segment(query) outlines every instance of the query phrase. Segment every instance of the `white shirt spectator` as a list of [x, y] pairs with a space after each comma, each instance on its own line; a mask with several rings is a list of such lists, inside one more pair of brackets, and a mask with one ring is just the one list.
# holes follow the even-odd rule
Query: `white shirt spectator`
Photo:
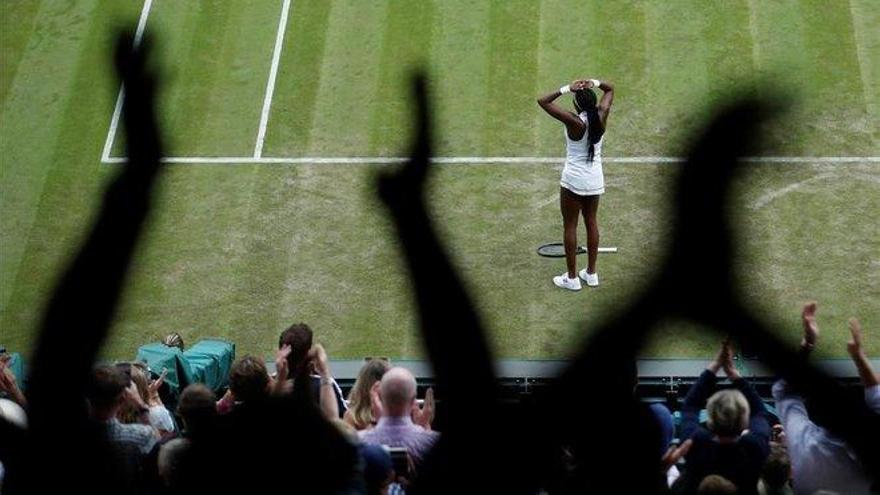
[[151, 425], [160, 431], [169, 432], [174, 432], [175, 428], [173, 420], [170, 413], [164, 405], [154, 405], [149, 408], [149, 420]]
[[[785, 429], [785, 435], [789, 454], [791, 459], [793, 479], [792, 485], [796, 495], [811, 495], [819, 490], [826, 490], [853, 495], [870, 494], [871, 479], [864, 471], [854, 452], [845, 442], [811, 421], [802, 398], [792, 393], [785, 381], [780, 379], [773, 385], [772, 392], [780, 419]], [[866, 404], [874, 411], [880, 413], [880, 386], [865, 387]]]

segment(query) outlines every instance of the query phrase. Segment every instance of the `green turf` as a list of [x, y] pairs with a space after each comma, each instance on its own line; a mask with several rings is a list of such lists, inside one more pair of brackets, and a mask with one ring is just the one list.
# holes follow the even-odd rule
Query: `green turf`
[[[784, 118], [765, 128], [766, 154], [808, 156], [880, 156], [880, 7], [873, 1], [828, 2], [816, 0], [746, 1], [420, 1], [296, 0], [290, 13], [263, 156], [399, 156], [407, 146], [411, 103], [405, 78], [416, 63], [430, 68], [440, 156], [561, 156], [562, 129], [535, 106], [535, 97], [578, 76], [613, 79], [618, 89], [604, 149], [607, 156], [682, 154], [686, 136], [705, 121], [706, 108], [738, 93], [764, 94], [784, 87], [796, 102]], [[414, 357], [421, 353], [410, 289], [389, 224], [372, 191], [377, 166], [266, 165], [176, 165], [167, 168], [151, 220], [140, 246], [105, 355], [116, 358], [132, 357], [137, 346], [177, 330], [190, 343], [205, 335], [234, 339], [241, 353], [268, 354], [280, 331], [292, 321], [310, 321], [334, 358], [380, 355]], [[109, 0], [54, 1], [0, 1], [0, 344], [28, 353], [49, 290], [94, 215], [101, 189], [116, 168], [99, 161], [118, 87], [108, 67], [113, 34], [123, 22], [136, 22], [142, 4]], [[576, 294], [560, 293], [549, 279], [563, 270], [562, 261], [537, 258], [535, 246], [560, 238], [557, 164], [439, 166], [432, 180], [430, 200], [446, 242], [490, 326], [497, 356], [530, 358], [565, 357], [582, 337], [577, 320], [589, 331], [626, 304], [655, 271], [668, 237], [668, 197], [676, 165], [606, 165], [607, 193], [600, 208], [603, 244], [620, 247], [619, 254], [600, 256], [601, 288]], [[880, 168], [879, 164], [757, 166], [738, 181], [731, 211], [737, 222], [737, 273], [755, 313], [787, 322], [779, 331], [796, 341], [799, 305], [807, 299], [819, 299], [825, 355], [842, 355], [848, 315], [860, 315], [870, 336], [880, 325]], [[163, 75], [161, 119], [169, 153], [178, 156], [249, 156], [253, 153], [282, 1], [154, 1], [148, 25], [158, 41], [156, 59]], [[644, 354], [671, 358], [711, 354], [718, 338], [686, 322], [664, 322]], [[868, 350], [880, 354], [880, 338], [869, 339]], [[113, 153], [121, 155], [125, 136], [119, 135]]]

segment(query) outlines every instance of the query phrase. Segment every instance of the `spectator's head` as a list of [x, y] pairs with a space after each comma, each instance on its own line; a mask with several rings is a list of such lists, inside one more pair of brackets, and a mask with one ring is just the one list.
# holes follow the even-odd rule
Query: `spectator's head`
[[267, 370], [264, 363], [258, 358], [251, 356], [244, 356], [235, 362], [230, 370], [229, 383], [229, 387], [236, 401], [249, 402], [261, 400], [267, 397], [269, 380]]
[[170, 347], [176, 347], [183, 351], [184, 349], [184, 342], [182, 337], [177, 333], [171, 333], [166, 336], [163, 340], [163, 344]]
[[744, 395], [739, 391], [734, 389], [727, 389], [716, 392], [709, 398], [706, 408], [708, 416], [707, 427], [719, 437], [737, 437], [748, 425], [750, 410], [748, 402]]
[[10, 399], [0, 398], [0, 419], [4, 420], [10, 424], [14, 425], [19, 428], [23, 429], [27, 429], [27, 415], [24, 409], [18, 404]]
[[177, 411], [182, 419], [184, 427], [188, 434], [196, 433], [207, 430], [210, 426], [216, 415], [216, 397], [212, 390], [205, 385], [200, 383], [194, 383], [186, 387], [181, 394], [178, 403]]
[[383, 375], [390, 369], [390, 365], [387, 360], [377, 359], [372, 359], [363, 365], [359, 372], [358, 376], [349, 396], [349, 409], [355, 428], [361, 430], [369, 427], [374, 420], [372, 413], [370, 392], [374, 384], [382, 379]]
[[[134, 384], [141, 399], [145, 404], [149, 402], [149, 385], [146, 373], [146, 367], [141, 363], [120, 363], [116, 365], [121, 371], [127, 375], [131, 382]], [[123, 423], [136, 423], [139, 421], [138, 416], [138, 412], [134, 404], [126, 402], [121, 407], [117, 414], [119, 421]]]
[[280, 349], [286, 345], [290, 345], [291, 351], [287, 359], [291, 376], [295, 376], [307, 362], [307, 356], [313, 345], [313, 333], [310, 327], [304, 323], [297, 323], [292, 325], [280, 334], [278, 348]]
[[777, 442], [770, 442], [770, 453], [762, 466], [761, 477], [759, 484], [759, 493], [762, 495], [773, 495], [786, 493], [788, 484], [791, 477], [791, 462], [786, 448], [781, 444]]
[[702, 480], [697, 491], [698, 495], [736, 495], [738, 492], [736, 485], [724, 477], [717, 475], [709, 475]]
[[181, 459], [188, 449], [190, 445], [190, 440], [181, 438], [174, 438], [163, 444], [158, 451], [157, 462], [157, 470], [160, 477], [167, 487], [175, 486], [179, 481], [181, 477]]
[[381, 379], [380, 394], [385, 414], [392, 417], [409, 416], [416, 397], [416, 382], [414, 377], [410, 371], [401, 367], [393, 367], [388, 370]]
[[100, 420], [108, 420], [115, 416], [124, 401], [124, 392], [130, 383], [128, 376], [116, 366], [99, 366], [93, 370], [87, 390], [87, 398], [91, 407], [93, 418]]
[[359, 450], [364, 463], [364, 479], [368, 495], [386, 495], [388, 488], [394, 477], [394, 471], [391, 457], [384, 447], [376, 445], [363, 444], [359, 446]]

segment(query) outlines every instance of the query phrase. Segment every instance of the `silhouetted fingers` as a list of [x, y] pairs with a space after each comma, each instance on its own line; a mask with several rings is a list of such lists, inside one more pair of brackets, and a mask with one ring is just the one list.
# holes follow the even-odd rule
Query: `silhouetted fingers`
[[412, 80], [414, 99], [415, 132], [414, 132], [410, 158], [403, 167], [393, 172], [380, 174], [378, 181], [379, 195], [387, 204], [392, 205], [420, 200], [429, 168], [432, 149], [432, 134], [430, 100], [426, 75], [420, 71], [415, 73]]
[[147, 60], [150, 49], [150, 41], [146, 35], [138, 44], [130, 32], [123, 32], [117, 39], [115, 58], [118, 75], [124, 86], [123, 115], [123, 123], [126, 133], [129, 162], [157, 162], [162, 154], [155, 115], [155, 75], [147, 68]]

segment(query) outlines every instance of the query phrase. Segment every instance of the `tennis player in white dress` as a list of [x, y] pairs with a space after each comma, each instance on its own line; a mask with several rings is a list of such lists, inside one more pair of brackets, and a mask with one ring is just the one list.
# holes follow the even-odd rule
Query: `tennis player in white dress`
[[[590, 287], [599, 286], [599, 281], [596, 266], [599, 242], [597, 215], [599, 198], [605, 191], [602, 167], [602, 146], [604, 134], [614, 95], [614, 88], [609, 82], [592, 79], [575, 81], [538, 99], [538, 104], [550, 115], [565, 124], [566, 158], [560, 182], [560, 203], [563, 220], [563, 241], [567, 268], [567, 272], [553, 278], [554, 284], [560, 288], [576, 291], [581, 289], [581, 279]], [[576, 263], [578, 218], [581, 213], [585, 219], [587, 235], [588, 266], [578, 273]], [[566, 93], [573, 93], [576, 113], [564, 109], [553, 102]], [[599, 103], [593, 88], [601, 89], [603, 94]]]

